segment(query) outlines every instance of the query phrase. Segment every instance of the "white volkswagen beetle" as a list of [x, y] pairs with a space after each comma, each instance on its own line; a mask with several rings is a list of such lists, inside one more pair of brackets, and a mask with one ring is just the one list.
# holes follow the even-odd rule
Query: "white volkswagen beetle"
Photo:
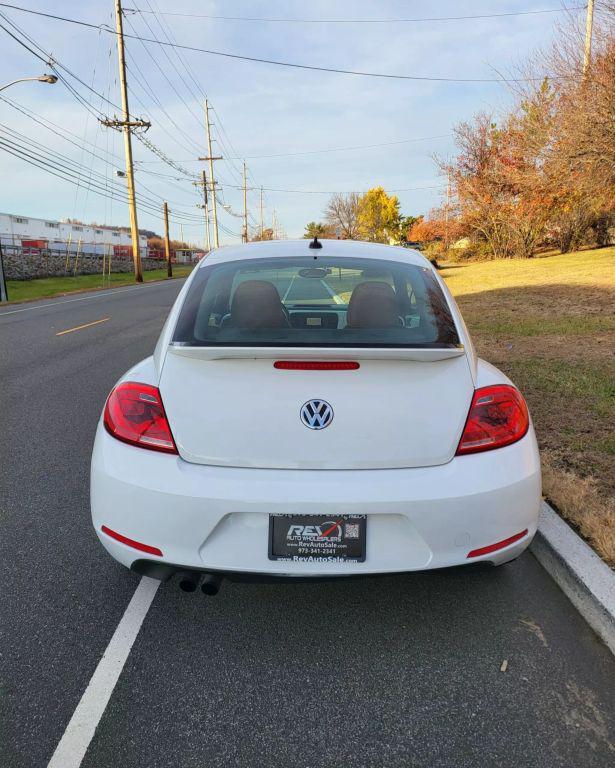
[[457, 306], [437, 272], [417, 251], [368, 243], [306, 240], [255, 243], [215, 250], [193, 270], [171, 310], [153, 354], [126, 373], [110, 393], [96, 435], [91, 468], [92, 523], [103, 545], [115, 559], [137, 572], [164, 579], [179, 572], [182, 588], [215, 594], [223, 577], [329, 577], [431, 569], [482, 561], [498, 565], [516, 558], [529, 544], [536, 530], [541, 488], [539, 457], [533, 428], [522, 395], [500, 371], [477, 357]]

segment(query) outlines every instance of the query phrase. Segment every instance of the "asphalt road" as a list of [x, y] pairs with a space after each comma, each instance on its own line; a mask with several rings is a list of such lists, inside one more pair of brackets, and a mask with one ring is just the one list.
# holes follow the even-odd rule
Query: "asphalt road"
[[[527, 553], [515, 563], [496, 570], [460, 570], [346, 582], [262, 585], [226, 583], [216, 598], [184, 594], [172, 583], [160, 586], [81, 765], [89, 767], [292, 766], [426, 766], [605, 767], [615, 764], [615, 661], [533, 557]], [[150, 353], [181, 280], [96, 294], [0, 308], [0, 425], [2, 466], [0, 476], [0, 767], [7, 768], [47, 766], [140, 580], [117, 564], [101, 548], [91, 528], [88, 501], [89, 459], [96, 422], [108, 390], [127, 367]], [[106, 318], [103, 322], [61, 335], [57, 333]]]

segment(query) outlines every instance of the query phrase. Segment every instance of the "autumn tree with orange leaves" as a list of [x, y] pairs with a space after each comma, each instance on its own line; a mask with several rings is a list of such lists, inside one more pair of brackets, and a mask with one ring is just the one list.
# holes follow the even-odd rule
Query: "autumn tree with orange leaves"
[[[561, 36], [553, 48], [536, 64], [551, 74], [540, 81], [530, 77], [523, 91], [520, 85], [514, 109], [497, 120], [491, 115], [483, 113], [455, 127], [454, 134], [458, 152], [453, 160], [439, 162], [441, 170], [449, 176], [454, 194], [457, 226], [470, 236], [476, 254], [492, 258], [531, 257], [539, 247], [557, 247], [564, 252], [585, 245], [605, 245], [609, 240], [609, 229], [615, 222], [615, 8], [611, 8], [596, 33], [593, 57], [589, 71], [583, 75], [576, 38]], [[441, 215], [431, 216], [421, 224], [424, 236], [430, 229], [434, 234], [441, 225]]]

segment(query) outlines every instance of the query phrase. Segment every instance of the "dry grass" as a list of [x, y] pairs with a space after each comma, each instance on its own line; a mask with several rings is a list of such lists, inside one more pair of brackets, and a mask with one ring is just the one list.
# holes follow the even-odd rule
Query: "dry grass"
[[444, 268], [442, 273], [459, 303], [480, 355], [505, 371], [524, 393], [529, 403], [543, 457], [545, 494], [609, 563], [615, 566], [615, 343], [615, 247], [598, 250], [519, 261], [500, 261]]
[[598, 492], [595, 481], [592, 477], [580, 478], [575, 474], [561, 469], [558, 465], [558, 459], [545, 450], [542, 454], [543, 490], [546, 497], [560, 510], [565, 510], [565, 517], [578, 529], [582, 536], [592, 543], [609, 565], [615, 569], [615, 538], [613, 529], [615, 517], [615, 498], [605, 498]]

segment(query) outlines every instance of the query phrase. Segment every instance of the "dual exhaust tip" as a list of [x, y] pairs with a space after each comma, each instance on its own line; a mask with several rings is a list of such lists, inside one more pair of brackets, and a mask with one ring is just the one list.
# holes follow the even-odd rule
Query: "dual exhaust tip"
[[220, 577], [214, 574], [209, 573], [203, 574], [199, 572], [191, 571], [186, 571], [179, 574], [179, 586], [182, 591], [192, 593], [196, 591], [200, 584], [202, 593], [209, 596], [215, 596], [219, 591], [222, 581]]

